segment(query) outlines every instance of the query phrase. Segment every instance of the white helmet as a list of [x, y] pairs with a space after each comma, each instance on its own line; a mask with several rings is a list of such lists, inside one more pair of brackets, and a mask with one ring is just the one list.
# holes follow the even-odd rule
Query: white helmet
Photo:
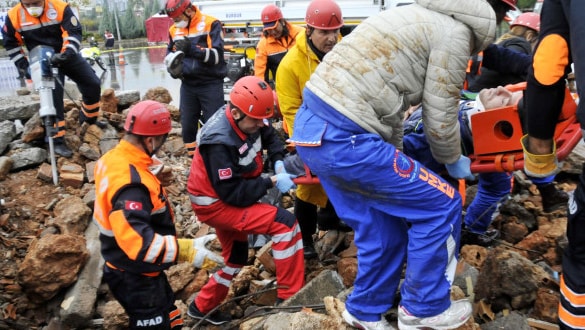
[[177, 79], [183, 79], [182, 73], [183, 63], [182, 61], [185, 55], [182, 51], [175, 51], [177, 52], [172, 52], [167, 55], [164, 60], [165, 65], [172, 78]]

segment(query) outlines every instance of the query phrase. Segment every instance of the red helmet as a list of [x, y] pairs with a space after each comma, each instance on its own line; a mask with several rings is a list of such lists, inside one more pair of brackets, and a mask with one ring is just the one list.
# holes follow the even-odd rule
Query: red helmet
[[245, 76], [238, 80], [234, 85], [230, 93], [230, 102], [248, 116], [257, 119], [266, 119], [272, 117], [274, 113], [275, 102], [272, 89], [265, 81], [255, 76]]
[[540, 32], [540, 15], [536, 13], [531, 12], [527, 12], [520, 15], [514, 20], [510, 26], [510, 27], [519, 26], [523, 26], [531, 29], [537, 31], [535, 32]]
[[517, 6], [517, 0], [501, 0], [501, 1], [510, 6], [512, 10], [516, 10], [517, 9], [516, 4]]
[[263, 9], [261, 13], [261, 21], [264, 23], [271, 23], [283, 18], [283, 15], [281, 9], [277, 6], [273, 4], [267, 4]]
[[179, 16], [190, 6], [191, 6], [190, 0], [168, 0], [165, 6], [165, 9], [167, 16], [173, 19]]
[[144, 136], [155, 136], [168, 134], [171, 129], [171, 118], [170, 113], [164, 105], [158, 102], [150, 100], [145, 100], [134, 105], [129, 111], [125, 121], [124, 128], [128, 133]]
[[341, 28], [343, 25], [343, 19], [341, 10], [338, 4], [332, 0], [313, 0], [309, 5], [307, 9], [305, 21], [308, 26], [318, 29], [325, 30], [335, 30]]

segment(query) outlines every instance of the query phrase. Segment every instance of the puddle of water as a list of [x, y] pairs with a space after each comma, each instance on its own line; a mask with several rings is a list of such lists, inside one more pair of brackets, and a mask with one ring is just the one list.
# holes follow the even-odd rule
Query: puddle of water
[[[160, 86], [166, 88], [170, 93], [173, 101], [170, 103], [178, 107], [179, 103], [180, 80], [171, 78], [167, 72], [163, 62], [166, 54], [166, 47], [157, 47], [155, 48], [148, 48], [126, 49], [121, 53], [115, 51], [112, 53], [102, 53], [101, 57], [106, 66], [105, 72], [95, 63], [93, 67], [102, 82], [101, 86], [103, 90], [107, 88], [112, 88], [117, 91], [134, 90], [138, 90], [142, 98], [147, 90], [151, 88]], [[17, 78], [18, 74], [16, 67], [7, 59], [0, 59], [0, 96], [16, 96], [16, 90], [20, 88], [20, 82]]]

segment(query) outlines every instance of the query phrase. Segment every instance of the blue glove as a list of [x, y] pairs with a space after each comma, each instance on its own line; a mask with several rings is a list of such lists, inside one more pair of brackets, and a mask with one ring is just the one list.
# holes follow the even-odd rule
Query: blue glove
[[284, 162], [281, 160], [279, 160], [275, 162], [274, 167], [275, 174], [284, 173], [286, 173], [286, 170], [284, 166]]
[[286, 193], [291, 189], [296, 187], [295, 183], [291, 180], [296, 176], [291, 174], [285, 173], [281, 173], [276, 175], [276, 186], [278, 190], [282, 193]]
[[470, 169], [471, 160], [468, 157], [461, 155], [459, 159], [455, 163], [451, 164], [444, 164], [450, 176], [456, 179], [460, 179], [463, 178], [467, 180], [474, 180], [475, 178]]

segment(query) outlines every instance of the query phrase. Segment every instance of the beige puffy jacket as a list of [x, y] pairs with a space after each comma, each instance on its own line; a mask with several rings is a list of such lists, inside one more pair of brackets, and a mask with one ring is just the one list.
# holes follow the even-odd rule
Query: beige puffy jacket
[[397, 147], [402, 148], [403, 127], [402, 123], [403, 113], [412, 105], [423, 103], [423, 121], [433, 156], [441, 163], [450, 164], [458, 160], [461, 153], [458, 118], [458, 101], [465, 77], [465, 70], [470, 56], [484, 49], [494, 40], [496, 28], [495, 12], [485, 0], [417, 0], [415, 4], [389, 9], [366, 19], [327, 54], [305, 86], [335, 109], [366, 130], [379, 135]]

